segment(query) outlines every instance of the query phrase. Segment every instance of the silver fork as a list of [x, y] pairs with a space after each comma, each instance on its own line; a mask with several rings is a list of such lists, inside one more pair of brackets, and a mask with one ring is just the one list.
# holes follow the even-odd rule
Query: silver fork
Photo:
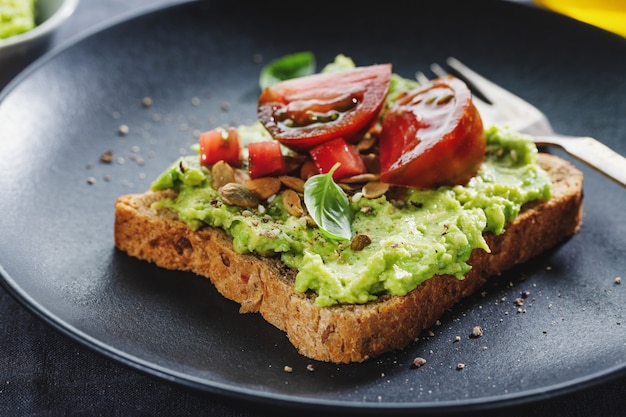
[[[455, 58], [449, 57], [445, 62], [471, 85], [473, 89], [478, 90], [489, 102], [485, 101], [473, 94], [473, 101], [479, 112], [486, 126], [495, 125], [505, 125], [517, 131], [531, 135], [538, 146], [558, 146], [574, 157], [585, 163], [626, 188], [626, 158], [595, 139], [590, 137], [576, 137], [562, 135], [555, 133], [546, 115], [534, 106], [505, 89], [490, 81], [472, 70]], [[435, 63], [431, 65], [431, 71], [438, 76], [444, 76], [448, 73], [439, 65]], [[429, 78], [422, 72], [416, 72], [416, 78], [421, 83], [427, 82]]]

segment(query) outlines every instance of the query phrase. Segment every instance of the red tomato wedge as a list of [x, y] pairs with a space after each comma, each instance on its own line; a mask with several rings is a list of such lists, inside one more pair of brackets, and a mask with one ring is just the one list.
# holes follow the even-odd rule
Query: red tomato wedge
[[286, 168], [279, 142], [268, 140], [270, 141], [254, 142], [248, 143], [249, 163], [249, 174], [252, 179], [267, 176], [275, 176], [284, 175], [286, 172]]
[[396, 101], [384, 117], [379, 142], [380, 151], [381, 181], [391, 184], [419, 188], [431, 188], [441, 185], [465, 184], [478, 170], [484, 158], [486, 142], [482, 121], [478, 112], [472, 102], [470, 90], [464, 82], [452, 76], [446, 76], [432, 81], [408, 92]]
[[381, 111], [389, 86], [391, 71], [391, 64], [380, 64], [342, 71], [316, 74], [284, 81], [264, 89], [259, 98], [257, 111], [259, 119], [273, 137], [284, 145], [296, 151], [307, 151], [319, 144], [338, 137], [342, 137], [349, 141], [368, 128]]
[[318, 145], [310, 150], [310, 154], [315, 163], [320, 174], [328, 173], [333, 166], [339, 161], [340, 165], [333, 173], [333, 180], [338, 181], [344, 178], [360, 174], [366, 173], [367, 169], [357, 149], [354, 145], [348, 143], [342, 138], [337, 138]]
[[202, 165], [212, 165], [221, 160], [223, 160], [229, 164], [234, 166], [238, 166], [242, 163], [241, 156], [241, 146], [236, 128], [231, 127], [227, 130], [220, 128], [215, 129], [202, 133], [199, 138], [200, 152], [200, 160]]

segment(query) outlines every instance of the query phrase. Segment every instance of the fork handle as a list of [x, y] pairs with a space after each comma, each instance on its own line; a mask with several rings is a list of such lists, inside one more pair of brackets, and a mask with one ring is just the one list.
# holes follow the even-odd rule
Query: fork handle
[[537, 136], [533, 138], [537, 145], [555, 145], [560, 147], [570, 154], [624, 187], [626, 187], [626, 158], [592, 137], [574, 137], [566, 136], [552, 135], [550, 136]]

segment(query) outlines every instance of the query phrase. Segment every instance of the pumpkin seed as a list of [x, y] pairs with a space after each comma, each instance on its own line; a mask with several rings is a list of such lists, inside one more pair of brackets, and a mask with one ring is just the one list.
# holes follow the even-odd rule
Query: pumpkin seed
[[352, 193], [362, 188], [360, 184], [356, 183], [353, 184], [349, 183], [341, 182], [337, 184], [342, 190], [343, 190], [347, 193]]
[[295, 171], [300, 168], [307, 158], [307, 156], [302, 154], [289, 154], [283, 156], [283, 160], [285, 164], [286, 172], [290, 173]]
[[360, 174], [345, 178], [344, 178], [340, 181], [343, 183], [351, 184], [358, 183], [364, 183], [373, 181], [377, 181], [379, 179], [379, 175], [371, 173], [367, 172], [369, 173]]
[[289, 188], [284, 190], [281, 194], [283, 201], [284, 206], [287, 212], [291, 215], [296, 217], [300, 217], [304, 215], [304, 210], [302, 206], [302, 202], [297, 192]]
[[260, 177], [262, 178], [257, 178], [246, 181], [244, 184], [247, 189], [254, 193], [262, 200], [264, 200], [277, 193], [280, 189], [282, 185], [281, 181], [275, 177]]
[[224, 203], [240, 207], [257, 207], [261, 200], [258, 195], [251, 191], [242, 184], [232, 182], [225, 185], [219, 189], [219, 194]]
[[235, 168], [234, 171], [235, 182], [242, 184], [251, 179], [249, 174], [248, 171], [240, 168]]
[[389, 189], [389, 184], [384, 183], [379, 181], [371, 181], [364, 185], [362, 189], [363, 196], [369, 199], [377, 198], [385, 194]]
[[305, 181], [303, 179], [293, 176], [288, 176], [284, 175], [286, 176], [280, 176], [279, 178], [282, 184], [298, 193], [302, 194], [304, 191], [304, 185]]
[[358, 234], [354, 236], [354, 237], [351, 241], [350, 248], [355, 251], [360, 251], [372, 243], [371, 239], [368, 235], [364, 234]]
[[233, 168], [229, 164], [222, 160], [220, 160], [213, 165], [211, 169], [212, 180], [211, 184], [214, 189], [218, 190], [227, 184], [235, 181], [235, 177]]
[[300, 177], [305, 180], [309, 178], [314, 175], [316, 175], [319, 173], [317, 169], [317, 167], [314, 161], [310, 159], [307, 159], [302, 165], [300, 169]]

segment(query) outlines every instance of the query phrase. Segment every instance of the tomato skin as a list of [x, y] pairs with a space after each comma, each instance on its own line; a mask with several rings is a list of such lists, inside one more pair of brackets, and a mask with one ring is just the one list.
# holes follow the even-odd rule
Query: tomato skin
[[381, 173], [381, 181], [391, 184], [416, 188], [431, 188], [441, 185], [452, 185], [463, 184], [476, 174], [484, 158], [486, 141], [481, 118], [471, 100], [471, 93], [466, 84], [457, 78], [449, 76], [436, 79], [409, 92], [394, 103], [383, 119], [381, 135], [379, 140]]
[[248, 144], [249, 161], [249, 174], [252, 179], [267, 176], [275, 176], [284, 175], [286, 172], [286, 168], [279, 142], [275, 141], [263, 141], [261, 142], [252, 142]]
[[317, 167], [319, 173], [322, 174], [329, 172], [338, 161], [341, 165], [333, 172], [333, 180], [338, 181], [344, 178], [360, 174], [366, 173], [367, 169], [364, 162], [355, 146], [348, 143], [344, 138], [336, 138], [316, 146], [309, 151], [310, 154]]
[[233, 166], [237, 166], [241, 165], [241, 146], [236, 128], [231, 127], [226, 130], [218, 128], [202, 133], [199, 138], [201, 165], [212, 165], [221, 160], [223, 160]]
[[264, 89], [259, 98], [257, 111], [259, 119], [275, 139], [291, 149], [302, 152], [307, 151], [319, 144], [338, 137], [342, 137], [349, 141], [368, 128], [379, 114], [384, 104], [391, 75], [391, 64], [380, 64], [341, 71], [316, 74], [284, 81]]

